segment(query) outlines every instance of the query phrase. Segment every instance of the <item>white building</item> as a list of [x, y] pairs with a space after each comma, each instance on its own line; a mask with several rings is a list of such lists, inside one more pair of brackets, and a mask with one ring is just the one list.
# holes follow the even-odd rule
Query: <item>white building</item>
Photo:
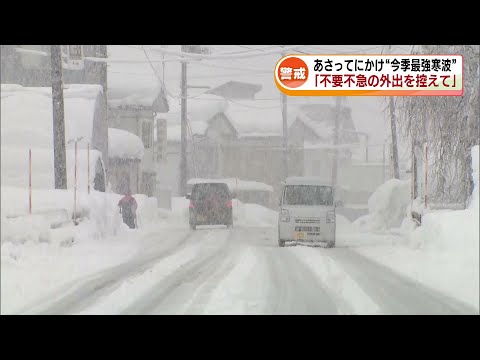
[[[28, 160], [30, 148], [32, 155], [32, 188], [54, 189], [54, 158], [52, 98], [52, 89], [48, 87], [23, 87], [19, 85], [1, 84], [1, 173], [2, 185], [28, 188], [28, 177], [29, 169]], [[74, 160], [75, 152], [74, 140], [79, 139], [77, 146], [77, 184], [79, 188], [86, 190], [88, 173], [87, 158], [90, 157], [90, 177], [88, 181], [92, 189], [105, 191], [106, 185], [106, 160], [108, 156], [107, 121], [102, 105], [103, 99], [103, 94], [101, 85], [73, 85], [65, 85], [64, 92], [64, 100], [67, 182], [68, 189], [74, 186]], [[86, 150], [90, 145], [90, 153]]]

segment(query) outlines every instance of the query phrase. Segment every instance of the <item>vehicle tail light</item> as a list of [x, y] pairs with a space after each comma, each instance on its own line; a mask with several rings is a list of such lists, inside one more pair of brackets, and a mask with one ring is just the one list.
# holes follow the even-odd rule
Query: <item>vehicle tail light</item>
[[195, 208], [194, 204], [191, 200], [190, 202], [189, 207], [191, 209]]
[[232, 208], [232, 201], [231, 200], [227, 202], [227, 207]]

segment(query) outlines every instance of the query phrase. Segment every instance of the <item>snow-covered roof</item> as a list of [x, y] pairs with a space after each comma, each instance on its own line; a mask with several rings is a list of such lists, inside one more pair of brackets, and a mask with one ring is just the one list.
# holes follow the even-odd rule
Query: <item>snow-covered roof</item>
[[[204, 135], [208, 127], [209, 122], [216, 114], [225, 112], [227, 107], [227, 102], [224, 98], [210, 94], [204, 94], [187, 100], [187, 116], [193, 135]], [[166, 114], [158, 115], [167, 120], [167, 139], [170, 141], [179, 141], [181, 133], [181, 109], [179, 101], [171, 104], [170, 111]]]
[[231, 191], [260, 191], [273, 192], [273, 187], [267, 184], [259, 182], [253, 181], [249, 181], [233, 178], [214, 179], [192, 178], [186, 183], [189, 185], [200, 183], [226, 183]]
[[[329, 142], [333, 141], [335, 122], [334, 124], [335, 114], [335, 106], [328, 104], [310, 104], [300, 107], [300, 108], [297, 114], [297, 119], [307, 126], [318, 138]], [[342, 109], [345, 114], [341, 123], [343, 128], [350, 131], [355, 131], [355, 127], [352, 120], [350, 108], [344, 107]], [[353, 133], [348, 133], [348, 135], [354, 142], [358, 141], [358, 136]], [[341, 135], [342, 139], [346, 135]]]
[[[193, 135], [204, 135], [209, 125], [209, 121], [218, 113], [223, 113], [236, 131], [239, 137], [250, 137], [281, 136], [283, 132], [282, 114], [279, 100], [258, 101], [254, 100], [227, 100], [221, 97], [210, 94], [204, 94], [187, 100], [187, 115]], [[167, 135], [169, 141], [180, 141], [181, 127], [180, 123], [181, 115], [180, 103], [172, 105], [169, 113], [159, 115], [163, 118], [167, 118]], [[288, 122], [289, 126], [293, 123], [297, 109], [293, 107], [288, 110]]]
[[109, 128], [108, 131], [109, 158], [132, 159], [136, 159], [141, 160], [144, 155], [144, 147], [142, 141], [139, 137], [134, 134], [127, 131], [115, 128]]
[[[2, 145], [20, 147], [53, 148], [53, 132], [52, 91], [51, 87], [26, 87], [10, 84], [1, 84], [1, 137]], [[102, 87], [98, 85], [71, 84], [64, 86], [65, 138], [66, 142], [78, 138], [84, 138], [77, 144], [81, 148], [87, 148], [87, 142], [92, 142], [92, 136], [96, 103], [97, 98], [102, 92]]]
[[146, 91], [148, 90], [141, 91], [134, 93], [126, 93], [122, 91], [117, 92], [109, 89], [108, 96], [108, 103], [110, 107], [130, 106], [135, 105], [148, 107], [152, 106], [152, 105], [155, 100], [158, 93], [156, 90]]
[[267, 101], [244, 100], [240, 101], [237, 100], [228, 102], [228, 108], [226, 112], [227, 117], [230, 121], [240, 137], [259, 136], [280, 136], [283, 132], [282, 114], [279, 100]]
[[140, 106], [151, 107], [158, 96], [166, 98], [162, 91], [162, 86], [141, 48], [132, 48], [127, 45], [122, 45], [118, 46], [108, 46], [108, 58], [120, 58], [126, 61], [118, 62], [115, 61], [109, 62], [107, 70], [108, 82], [108, 90], [107, 94], [109, 106], [113, 107], [124, 106]]

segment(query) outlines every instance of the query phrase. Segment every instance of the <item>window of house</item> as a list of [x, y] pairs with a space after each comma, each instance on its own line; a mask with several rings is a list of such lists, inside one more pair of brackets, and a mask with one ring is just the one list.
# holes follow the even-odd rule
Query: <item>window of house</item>
[[143, 144], [145, 148], [151, 148], [153, 144], [153, 124], [150, 122], [145, 121], [143, 122], [142, 123], [142, 138]]

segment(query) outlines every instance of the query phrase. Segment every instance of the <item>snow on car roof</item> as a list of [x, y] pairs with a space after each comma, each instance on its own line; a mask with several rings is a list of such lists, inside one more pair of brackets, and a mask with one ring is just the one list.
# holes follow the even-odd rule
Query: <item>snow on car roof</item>
[[248, 181], [234, 178], [216, 179], [209, 179], [193, 178], [188, 181], [188, 185], [191, 185], [201, 183], [226, 183], [231, 191], [260, 191], [273, 192], [273, 187], [267, 184], [259, 182], [253, 181]]
[[290, 177], [285, 180], [285, 184], [288, 185], [313, 185], [328, 186], [332, 186], [331, 184], [327, 182], [324, 178], [318, 177]]

